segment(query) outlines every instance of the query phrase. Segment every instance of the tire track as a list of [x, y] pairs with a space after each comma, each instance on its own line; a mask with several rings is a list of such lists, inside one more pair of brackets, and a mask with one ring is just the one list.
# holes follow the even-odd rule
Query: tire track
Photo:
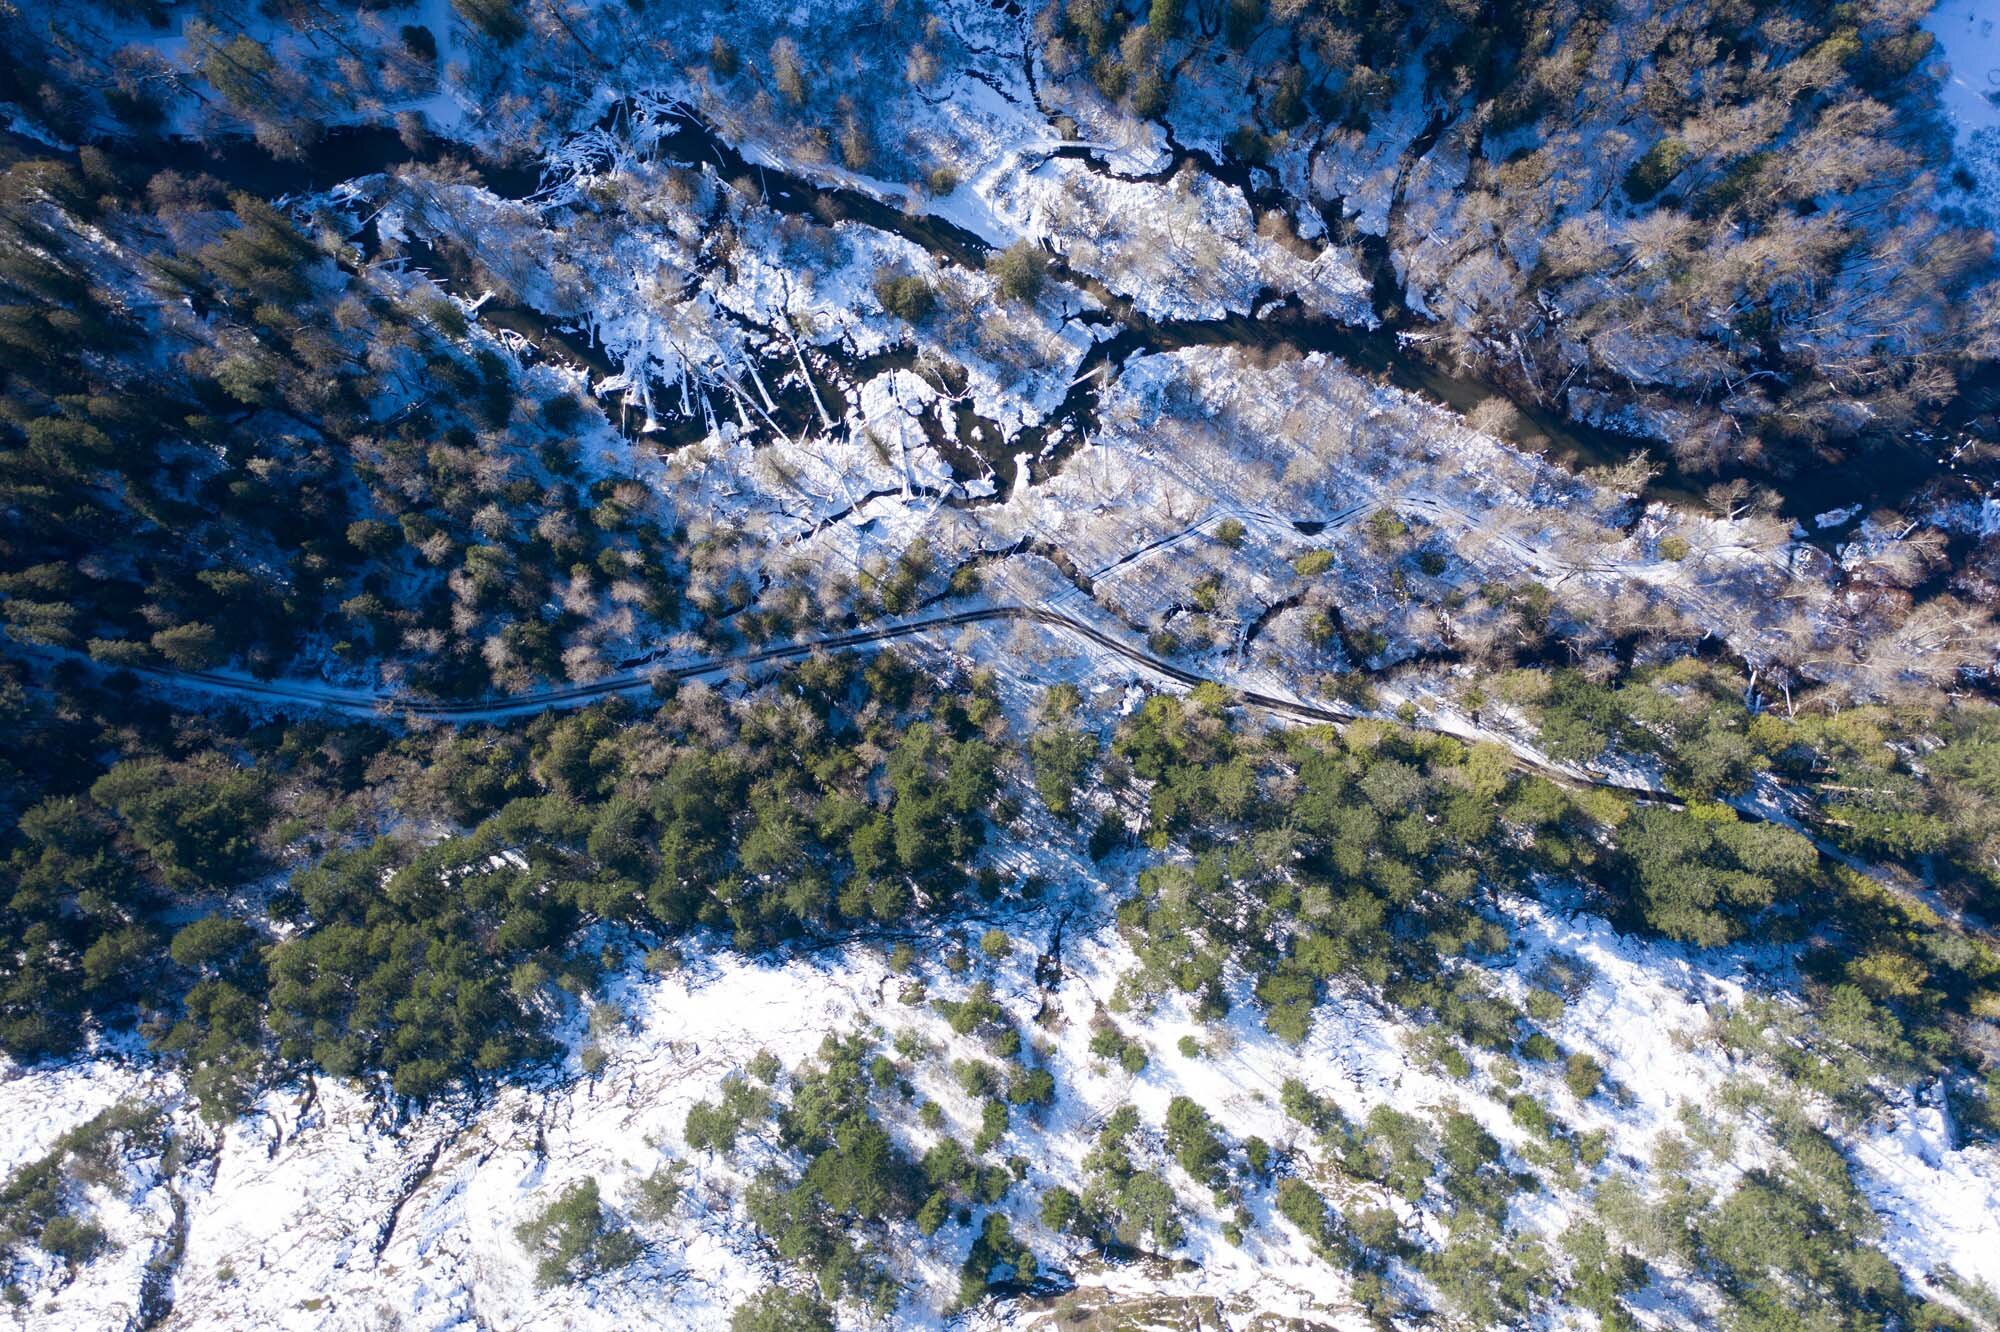
[[[1073, 615], [1040, 606], [997, 604], [668, 666], [638, 666], [588, 683], [465, 702], [428, 699], [387, 690], [349, 690], [302, 681], [260, 680], [224, 672], [176, 670], [149, 666], [120, 667], [120, 671], [167, 688], [184, 688], [231, 697], [281, 703], [364, 718], [403, 717], [462, 723], [497, 721], [583, 706], [612, 697], [651, 692], [659, 681], [689, 682], [744, 668], [800, 660], [822, 652], [850, 651], [948, 629], [1002, 622], [1026, 622], [1075, 636], [1158, 677], [1188, 687], [1211, 684], [1227, 690], [1235, 703], [1267, 714], [1309, 724], [1342, 724], [1370, 716], [1363, 710], [1263, 692], [1177, 665]], [[1480, 728], [1422, 720], [1407, 724], [1422, 730], [1503, 744], [1525, 765], [1567, 782], [1619, 790], [1649, 800], [1679, 803], [1658, 787], [1622, 782], [1544, 757], [1512, 738]], [[79, 653], [16, 644], [40, 655], [90, 662]]]
[[[1029, 622], [1082, 639], [1161, 678], [1192, 688], [1209, 683], [1226, 690], [1235, 704], [1281, 719], [1307, 724], [1345, 724], [1372, 716], [1357, 708], [1317, 703], [1263, 692], [1178, 666], [1074, 616], [1040, 606], [998, 604], [665, 667], [635, 669], [586, 684], [463, 703], [422, 699], [385, 692], [343, 690], [297, 681], [258, 681], [217, 672], [186, 672], [150, 667], [125, 667], [123, 671], [157, 683], [365, 717], [402, 716], [463, 723], [494, 721], [580, 706], [611, 697], [652, 691], [656, 680], [691, 681], [745, 667], [799, 660], [820, 652], [854, 650], [946, 629], [1002, 622]], [[1501, 745], [1516, 766], [1569, 786], [1608, 790], [1648, 803], [1684, 809], [1685, 801], [1653, 783], [1621, 780], [1598, 771], [1551, 759], [1521, 740], [1470, 722], [1421, 717], [1397, 723], [1414, 730]], [[1941, 906], [1853, 860], [1801, 817], [1743, 796], [1726, 801], [1746, 821], [1786, 826], [1806, 836], [1821, 854], [1858, 867], [1890, 894], [1932, 912]], [[1946, 919], [1966, 934], [1992, 942], [2000, 941], [2000, 931], [1963, 913], [1951, 912]], [[14, 643], [37, 654], [100, 665], [77, 653]]]

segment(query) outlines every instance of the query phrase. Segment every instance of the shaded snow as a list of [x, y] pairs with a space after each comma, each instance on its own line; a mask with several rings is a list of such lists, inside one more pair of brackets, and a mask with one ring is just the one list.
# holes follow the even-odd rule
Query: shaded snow
[[1958, 160], [1974, 181], [1973, 200], [1990, 224], [2000, 213], [2000, 9], [1988, 0], [1939, 0], [1922, 25], [1938, 38], [1945, 75], [1940, 97], [1945, 111], [1956, 127]]
[[[796, 1070], [830, 1033], [912, 1031], [941, 1053], [912, 1069], [919, 1092], [945, 1109], [948, 1129], [970, 1138], [978, 1109], [949, 1076], [950, 1059], [979, 1052], [927, 1005], [903, 1005], [880, 949], [852, 946], [782, 963], [693, 950], [681, 970], [662, 976], [630, 969], [611, 986], [593, 1038], [571, 1022], [572, 1053], [557, 1076], [398, 1120], [371, 1098], [328, 1079], [267, 1094], [250, 1115], [215, 1132], [200, 1126], [172, 1078], [139, 1079], [112, 1062], [24, 1072], [0, 1083], [0, 1106], [24, 1107], [41, 1143], [122, 1095], [140, 1092], [167, 1106], [198, 1149], [170, 1181], [155, 1160], [128, 1161], [126, 1185], [93, 1201], [122, 1246], [37, 1308], [37, 1327], [91, 1329], [122, 1325], [171, 1222], [170, 1190], [187, 1200], [187, 1239], [166, 1327], [600, 1329], [708, 1326], [777, 1274], [741, 1212], [741, 1190], [777, 1147], [752, 1134], [732, 1162], [683, 1147], [685, 1112], [763, 1048]], [[998, 1153], [1025, 1155], [1031, 1173], [1004, 1205], [1044, 1262], [1105, 1297], [1215, 1297], [1235, 1327], [1255, 1313], [1350, 1325], [1344, 1284], [1272, 1210], [1268, 1189], [1248, 1195], [1258, 1224], [1240, 1247], [1221, 1237], [1222, 1217], [1142, 1133], [1139, 1156], [1178, 1181], [1188, 1232], [1171, 1256], [1194, 1266], [1105, 1265], [1035, 1221], [1034, 1197], [1050, 1185], [1084, 1186], [1080, 1163], [1106, 1114], [1130, 1104], [1155, 1134], [1174, 1095], [1195, 1098], [1235, 1143], [1254, 1133], [1307, 1159], [1320, 1150], [1278, 1107], [1281, 1083], [1296, 1077], [1359, 1120], [1378, 1104], [1416, 1111], [1459, 1106], [1515, 1152], [1527, 1143], [1487, 1076], [1457, 1082], [1411, 1058], [1415, 1027], [1357, 994], [1334, 990], [1297, 1048], [1264, 1032], [1245, 977], [1233, 981], [1229, 1017], [1200, 1023], [1178, 997], [1133, 1010], [1118, 995], [1133, 956], [1108, 922], [1107, 884], [1056, 841], [1001, 852], [1002, 872], [1057, 876], [1049, 912], [1072, 911], [1060, 988], [1043, 992], [1033, 974], [1049, 914], [1002, 920], [1017, 943], [1012, 957], [959, 978], [928, 962], [931, 997], [953, 997], [983, 973], [1057, 1080], [1058, 1098], [1037, 1124], [1019, 1109]], [[1581, 1104], [1560, 1087], [1559, 1066], [1523, 1065], [1527, 1088], [1578, 1129], [1612, 1128], [1616, 1168], [1643, 1157], [1688, 1105], [1707, 1110], [1739, 1069], [1705, 1033], [1716, 1006], [1736, 1003], [1779, 958], [1755, 951], [1723, 957], [1619, 936], [1602, 920], [1515, 898], [1502, 904], [1516, 947], [1495, 979], [1516, 1001], [1552, 957], [1586, 978], [1551, 1031], [1564, 1050], [1589, 1050], [1608, 1070], [1607, 1090]], [[1916, 1278], [1943, 1261], [1974, 1280], [2000, 1281], [1989, 1225], [2000, 1200], [2000, 1163], [1990, 1148], [1956, 1147], [1934, 1095], [1921, 1094], [1853, 1144], [1857, 1181], [1889, 1221], [1889, 1252]], [[678, 1159], [685, 1193], [663, 1222], [633, 1222], [645, 1249], [634, 1266], [578, 1286], [537, 1290], [513, 1229], [569, 1181], [594, 1177], [611, 1209], [626, 1216], [639, 1179]], [[938, 1326], [968, 1235], [948, 1229], [932, 1245], [898, 1244], [906, 1295], [896, 1326]], [[1093, 1019], [1108, 1015], [1151, 1056], [1138, 1076], [1089, 1052]], [[1567, 1225], [1574, 1203], [1548, 1192], [1517, 1199], [1516, 1221], [1547, 1236]], [[905, 1115], [889, 1124], [913, 1155], [938, 1138]], [[979, 1311], [973, 1326], [1019, 1326], [1027, 1308], [1003, 1303]], [[602, 1070], [585, 1077], [577, 1060], [586, 1042], [604, 1053]], [[1757, 1155], [1749, 1142], [1727, 1163], [1723, 1181]]]

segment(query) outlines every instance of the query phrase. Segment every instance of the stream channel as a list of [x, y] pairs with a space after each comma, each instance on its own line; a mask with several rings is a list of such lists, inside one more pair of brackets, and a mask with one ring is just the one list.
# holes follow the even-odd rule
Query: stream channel
[[[1307, 313], [1295, 301], [1260, 292], [1252, 314], [1210, 319], [1153, 319], [1053, 258], [1051, 277], [1086, 289], [1106, 308], [1090, 317], [1115, 331], [1092, 345], [1065, 399], [1043, 424], [1008, 433], [959, 403], [948, 431], [927, 415], [926, 428], [960, 481], [991, 476], [1003, 497], [1013, 484], [1017, 456], [1037, 458], [1050, 473], [1094, 429], [1098, 395], [1132, 356], [1203, 345], [1326, 354], [1420, 397], [1463, 412], [1495, 396], [1512, 401], [1522, 425], [1511, 442], [1575, 466], [1606, 465], [1644, 450], [1659, 470], [1640, 498], [1690, 505], [1713, 476], [1686, 476], [1656, 443], [1567, 420], [1490, 382], [1446, 371], [1403, 343], [1403, 334], [1422, 332], [1386, 273], [1386, 245], [1361, 247], [1374, 272], [1379, 327], [1370, 329]], [[773, 210], [829, 224], [846, 219], [897, 235], [949, 263], [978, 266], [993, 249], [981, 236], [937, 216], [912, 214], [857, 189], [816, 185], [800, 176], [750, 161], [694, 115], [669, 111], [654, 146], [658, 157], [692, 166], [713, 165], [725, 181], [751, 179]], [[334, 128], [302, 160], [279, 159], [248, 138], [212, 146], [183, 140], [154, 141], [144, 151], [151, 167], [208, 175], [267, 198], [308, 195], [407, 163], [467, 155], [466, 147], [428, 135], [413, 147], [393, 128], [374, 126]], [[1848, 459], [1778, 479], [1760, 475], [1783, 496], [1781, 512], [1811, 527], [1814, 514], [1850, 506], [1898, 506], [1953, 469], [1953, 442], [2000, 397], [2000, 373], [1983, 375], [1940, 414], [1928, 438], [1855, 445]], [[526, 338], [540, 353], [601, 377], [617, 369], [586, 337], [525, 306], [487, 304], [478, 317]], [[875, 374], [918, 365], [908, 348], [844, 362], [835, 349], [817, 348], [817, 388], [836, 421], [844, 415], [853, 388]], [[809, 432], [819, 423], [811, 389], [797, 381], [797, 363], [775, 346], [770, 361], [776, 422], [789, 433]], [[549, 183], [538, 166], [472, 162], [484, 187], [507, 199], [529, 200]], [[1272, 205], [1245, 170], [1182, 149], [1175, 158], [1242, 190], [1254, 207]], [[703, 437], [707, 423], [699, 417], [658, 423], [643, 438], [670, 449]], [[464, 266], [431, 246], [412, 257], [447, 280]], [[622, 103], [606, 116], [605, 129], [630, 112]], [[1105, 170], [1089, 152], [1064, 151]], [[959, 391], [946, 366], [942, 389]], [[620, 426], [638, 439], [640, 429], [627, 419]]]

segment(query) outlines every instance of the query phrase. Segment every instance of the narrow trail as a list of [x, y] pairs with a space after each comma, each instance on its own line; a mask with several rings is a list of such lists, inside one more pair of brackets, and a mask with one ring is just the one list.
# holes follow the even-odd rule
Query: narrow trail
[[[392, 690], [349, 689], [300, 680], [260, 680], [235, 673], [138, 666], [117, 668], [146, 683], [245, 700], [369, 718], [405, 718], [468, 724], [498, 721], [585, 706], [608, 698], [653, 692], [658, 682], [698, 680], [746, 668], [800, 660], [818, 653], [854, 650], [949, 629], [994, 623], [1025, 622], [1076, 636], [1156, 676], [1189, 687], [1212, 684], [1228, 691], [1234, 703], [1280, 718], [1310, 724], [1343, 724], [1375, 715], [1361, 709], [1260, 691], [1172, 663], [1087, 621], [1058, 610], [1029, 605], [992, 605], [907, 620], [870, 628], [675, 664], [637, 664], [592, 682], [462, 702], [429, 699]], [[1418, 719], [1410, 727], [1472, 740], [1487, 740], [1507, 747], [1521, 764], [1566, 783], [1619, 791], [1647, 800], [1678, 805], [1677, 799], [1658, 786], [1620, 780], [1544, 757], [1515, 738], [1459, 719]], [[34, 655], [77, 661], [78, 654], [31, 645], [14, 645]]]
[[[1086, 620], [1046, 605], [994, 605], [944, 613], [675, 664], [661, 662], [661, 651], [625, 660], [617, 671], [593, 681], [468, 701], [439, 700], [390, 689], [355, 689], [295, 679], [264, 680], [239, 673], [136, 666], [121, 668], [141, 680], [247, 700], [296, 705], [358, 717], [394, 717], [465, 723], [499, 721], [590, 704], [610, 697], [650, 693], [658, 683], [703, 679], [735, 670], [798, 660], [817, 653], [858, 649], [947, 629], [1003, 621], [1029, 622], [1079, 637], [1159, 677], [1191, 687], [1210, 682], [1229, 690], [1242, 704], [1267, 713], [1309, 723], [1342, 723], [1370, 715], [1361, 710], [1261, 692], [1180, 666]], [[1232, 518], [1252, 527], [1316, 537], [1351, 526], [1382, 507], [1420, 514], [1431, 520], [1485, 535], [1539, 576], [1615, 575], [1644, 580], [1647, 565], [1569, 562], [1508, 535], [1489, 530], [1490, 522], [1434, 498], [1406, 491], [1369, 496], [1316, 520], [1289, 519], [1262, 509], [1218, 506], [1193, 523], [1112, 560], [1081, 578], [1079, 589], [1095, 606], [1092, 584], [1158, 556]], [[1661, 786], [1620, 781], [1583, 767], [1550, 759], [1516, 737], [1458, 717], [1440, 717], [1411, 724], [1443, 734], [1504, 745], [1522, 764], [1565, 782], [1617, 790], [1645, 799], [1678, 803]], [[1712, 609], [1696, 586], [1685, 586], [1684, 609], [1698, 613]], [[13, 644], [26, 652], [86, 662], [81, 655], [30, 644]]]
[[[1233, 703], [1288, 722], [1338, 725], [1381, 716], [1361, 709], [1272, 694], [1179, 666], [1073, 615], [1041, 606], [993, 605], [903, 621], [887, 625], [671, 665], [640, 665], [589, 683], [466, 702], [432, 700], [386, 691], [349, 690], [302, 681], [258, 680], [235, 674], [147, 667], [119, 668], [134, 677], [167, 687], [361, 717], [401, 717], [467, 724], [497, 721], [584, 706], [613, 697], [652, 692], [657, 681], [693, 681], [743, 668], [800, 660], [821, 652], [850, 651], [948, 629], [1020, 621], [1076, 636], [1160, 678], [1190, 687], [1211, 683], [1227, 691]], [[1613, 791], [1643, 802], [1680, 808], [1686, 803], [1662, 787], [1551, 759], [1520, 739], [1459, 717], [1420, 715], [1397, 725], [1468, 741], [1494, 743], [1507, 750], [1516, 766], [1568, 786]], [[1811, 804], [1798, 793], [1773, 781], [1776, 793], [1766, 788], [1728, 802], [1745, 821], [1785, 825], [1807, 837], [1823, 855], [1870, 873], [1810, 826]], [[1878, 873], [1868, 874], [1884, 890], [1918, 908], [1942, 914], [1964, 933], [2000, 944], [2000, 930]], [[89, 661], [71, 652], [5, 641], [6, 645], [37, 656]]]

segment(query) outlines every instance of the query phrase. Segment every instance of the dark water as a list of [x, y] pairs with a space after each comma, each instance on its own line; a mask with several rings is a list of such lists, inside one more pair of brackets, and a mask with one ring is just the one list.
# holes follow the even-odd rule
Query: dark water
[[[1012, 484], [1015, 454], [1051, 455], [1094, 428], [1097, 399], [1112, 372], [1135, 355], [1202, 346], [1326, 353], [1416, 395], [1464, 412], [1495, 396], [1509, 400], [1524, 426], [1510, 442], [1575, 466], [1609, 466], [1644, 452], [1658, 471], [1641, 499], [1696, 504], [1704, 487], [1728, 475], [1689, 475], [1658, 443], [1569, 420], [1490, 381], [1450, 372], [1403, 346], [1399, 334], [1414, 327], [1383, 253], [1373, 263], [1380, 328], [1369, 329], [1306, 313], [1293, 302], [1255, 301], [1262, 313], [1207, 320], [1150, 321], [1107, 290], [1056, 265], [1056, 276], [1087, 288], [1112, 311], [1121, 331], [1095, 346], [1080, 366], [1078, 383], [1048, 424], [1003, 439], [998, 426], [958, 407], [952, 437], [960, 455], [974, 455], [1001, 478], [1002, 491]], [[1815, 514], [1847, 506], [1897, 506], [1951, 470], [1949, 452], [1981, 410], [1979, 401], [1964, 393], [1936, 423], [1936, 442], [1893, 439], [1849, 441], [1844, 459], [1775, 477], [1745, 474], [1773, 485], [1783, 499], [1782, 514], [1809, 523]], [[714, 162], [729, 180], [747, 176], [760, 183], [771, 206], [785, 212], [831, 220], [848, 218], [903, 237], [946, 259], [969, 266], [982, 263], [992, 249], [980, 236], [939, 218], [910, 215], [853, 189], [824, 189], [798, 177], [750, 164], [694, 116], [670, 116], [671, 130], [660, 141], [665, 153], [687, 163]], [[1190, 164], [1241, 190], [1254, 207], [1277, 208], [1288, 202], [1252, 168], [1174, 144], [1165, 177]], [[1439, 120], [1424, 131], [1433, 141], [1446, 126]], [[1088, 150], [1062, 149], [1068, 155], [1090, 159]], [[1985, 395], [2000, 401], [2000, 388]]]
[[[423, 135], [412, 148], [394, 128], [382, 126], [346, 126], [330, 129], [298, 158], [277, 156], [252, 139], [225, 136], [207, 142], [176, 138], [122, 140], [101, 145], [125, 163], [153, 172], [169, 170], [191, 177], [205, 173], [227, 186], [269, 199], [320, 192], [346, 181], [412, 162], [434, 162], [451, 155], [471, 167], [486, 187], [507, 198], [526, 198], [542, 186], [539, 163], [504, 164], [474, 156], [468, 149], [432, 135]], [[51, 151], [45, 146], [9, 133], [8, 139], [21, 150], [46, 155]]]

